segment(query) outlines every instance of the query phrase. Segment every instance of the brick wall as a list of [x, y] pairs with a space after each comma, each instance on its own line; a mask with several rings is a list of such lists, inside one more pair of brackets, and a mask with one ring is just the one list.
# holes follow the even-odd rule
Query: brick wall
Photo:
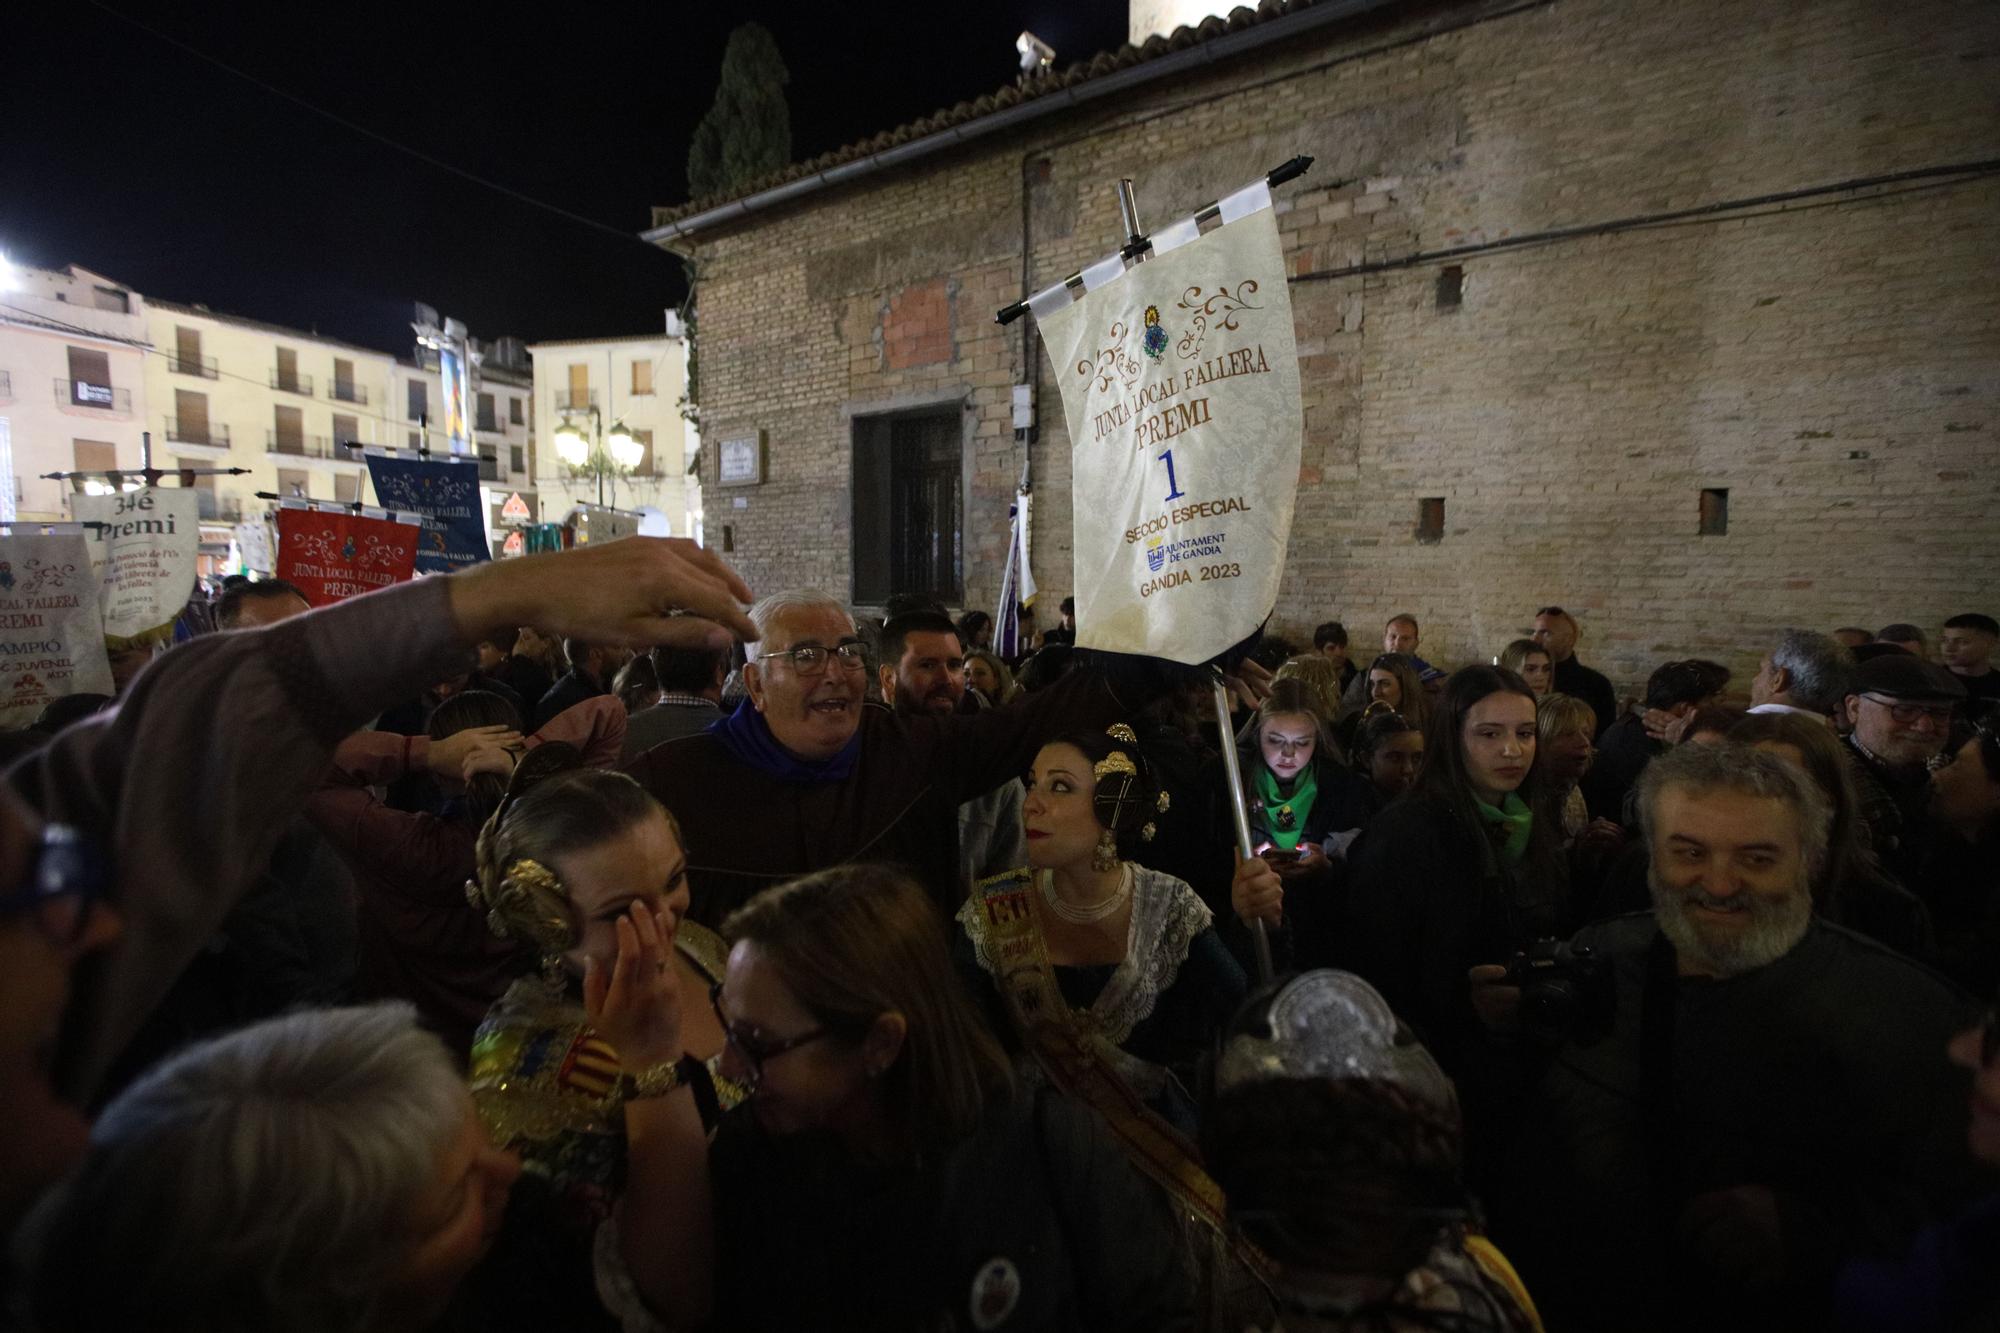
[[[967, 413], [967, 603], [991, 608], [1005, 553], [1005, 512], [1024, 455], [1010, 428], [1010, 385], [1039, 381], [1034, 571], [1052, 606], [1070, 580], [1069, 451], [1049, 366], [1031, 332], [992, 323], [994, 310], [1106, 253], [1121, 234], [1112, 182], [1135, 176], [1143, 220], [1161, 225], [1299, 151], [1319, 159], [1309, 177], [1279, 191], [1306, 404], [1298, 519], [1276, 621], [1296, 633], [1338, 616], [1365, 646], [1391, 611], [1420, 614], [1426, 655], [1449, 664], [1490, 657], [1550, 600], [1572, 608], [1584, 623], [1582, 655], [1631, 689], [1666, 655], [1698, 653], [1731, 662], [1746, 685], [1760, 648], [1780, 626], [1938, 622], [1963, 609], [2000, 610], [1994, 565], [2000, 492], [2000, 320], [1990, 286], [2000, 242], [2000, 180], [1926, 182], [1738, 209], [1669, 226], [1606, 226], [1683, 209], [2000, 155], [2000, 9], [1949, 2], [1745, 5], [1725, 0], [1642, 7], [1610, 0], [1519, 5], [1437, 4], [1345, 26], [1081, 109], [698, 237], [705, 437], [770, 432], [770, 481], [708, 491], [710, 542], [730, 527], [734, 560], [759, 589], [811, 582], [847, 594], [851, 418], [858, 405], [954, 397]], [[1405, 257], [1564, 229], [1594, 233], [1395, 267]], [[1728, 488], [1728, 534], [1696, 535], [1703, 488]], [[1419, 501], [1445, 499], [1443, 539], [1417, 541]], [[1440, 269], [1461, 269], [1460, 304], [1439, 308]]]

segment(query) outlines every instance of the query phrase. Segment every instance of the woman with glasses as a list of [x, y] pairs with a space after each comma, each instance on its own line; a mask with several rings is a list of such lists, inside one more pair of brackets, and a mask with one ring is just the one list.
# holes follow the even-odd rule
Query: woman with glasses
[[626, 1105], [631, 1167], [615, 1233], [638, 1296], [675, 1326], [767, 1330], [965, 1327], [1116, 1330], [1167, 1328], [1183, 1321], [1193, 1293], [1166, 1201], [1129, 1167], [1110, 1138], [1082, 1106], [1020, 1085], [937, 944], [942, 924], [923, 889], [891, 868], [849, 865], [762, 892], [724, 924], [731, 947], [723, 983], [708, 999], [681, 986], [657, 934], [624, 940], [608, 984], [589, 1001], [594, 1022], [657, 1059], [682, 1048], [681, 1024], [700, 1010], [717, 1016], [727, 1041], [721, 1072], [750, 1089], [748, 1103], [724, 1116], [711, 1142], [695, 1098], [682, 1089]]
[[610, 1215], [626, 1170], [626, 1121], [629, 1106], [686, 1081], [693, 1084], [705, 1124], [742, 1099], [743, 1088], [716, 1072], [723, 1032], [703, 1005], [679, 1022], [680, 1050], [656, 1052], [648, 1041], [664, 1016], [628, 1007], [615, 1031], [603, 1031], [586, 1012], [591, 995], [606, 988], [617, 970], [621, 942], [651, 938], [683, 994], [700, 996], [721, 979], [724, 953], [719, 937], [687, 919], [686, 855], [673, 817], [624, 774], [583, 768], [574, 749], [551, 744], [529, 753], [513, 771], [505, 799], [479, 835], [476, 875], [465, 889], [493, 933], [540, 956], [539, 973], [518, 979], [489, 1012], [472, 1043], [470, 1076], [475, 1102], [496, 1143], [523, 1156], [525, 1175], [498, 1246], [476, 1286], [481, 1299], [522, 1324], [542, 1316], [547, 1327], [575, 1327], [598, 1310], [593, 1254], [596, 1230]]

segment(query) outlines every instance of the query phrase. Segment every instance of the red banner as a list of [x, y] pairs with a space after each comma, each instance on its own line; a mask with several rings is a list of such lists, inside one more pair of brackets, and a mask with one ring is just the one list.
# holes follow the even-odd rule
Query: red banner
[[282, 508], [278, 511], [279, 549], [277, 576], [298, 586], [312, 606], [322, 606], [412, 578], [420, 526], [334, 511]]

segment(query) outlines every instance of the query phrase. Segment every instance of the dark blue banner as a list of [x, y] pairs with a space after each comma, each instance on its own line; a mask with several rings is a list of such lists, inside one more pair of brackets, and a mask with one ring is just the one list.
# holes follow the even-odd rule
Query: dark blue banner
[[422, 573], [450, 572], [492, 558], [479, 491], [478, 463], [472, 459], [458, 460], [402, 458], [370, 453], [366, 457], [380, 507], [392, 512], [422, 517], [423, 527], [416, 558], [416, 570]]

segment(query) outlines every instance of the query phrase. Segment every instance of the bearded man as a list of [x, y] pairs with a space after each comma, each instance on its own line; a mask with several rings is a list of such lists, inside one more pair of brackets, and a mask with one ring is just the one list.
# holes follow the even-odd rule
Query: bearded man
[[1877, 943], [1813, 917], [1809, 881], [1826, 848], [1830, 814], [1825, 797], [1805, 774], [1764, 753], [1728, 744], [1679, 747], [1649, 766], [1639, 788], [1654, 909], [1601, 922], [1577, 935], [1608, 968], [1615, 1006], [1608, 1038], [1559, 1044], [1541, 1077], [1519, 1161], [1534, 1173], [1509, 1192], [1538, 1235], [1521, 1247], [1524, 1274], [1555, 1325], [1565, 1312], [1586, 1328], [1824, 1329], [1835, 1267], [1853, 1257], [1898, 1250], [1926, 1218], [1964, 1196], [1975, 1169], [1955, 1129], [1965, 1099], [1965, 1078], [1937, 1056], [1974, 1007], [1943, 979]]

